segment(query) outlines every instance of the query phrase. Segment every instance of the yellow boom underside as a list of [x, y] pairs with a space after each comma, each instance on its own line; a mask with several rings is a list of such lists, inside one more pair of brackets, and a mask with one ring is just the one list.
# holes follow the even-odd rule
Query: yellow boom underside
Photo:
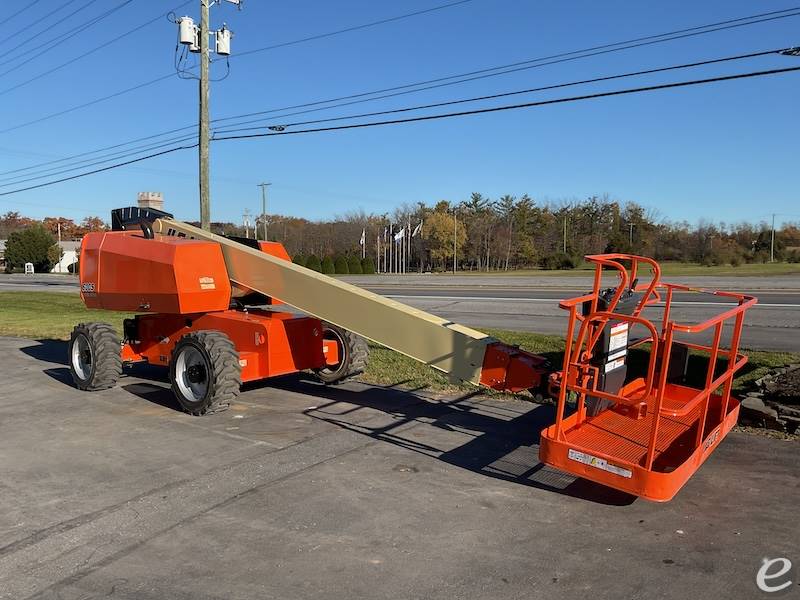
[[221, 247], [230, 280], [239, 285], [278, 299], [306, 313], [339, 326], [399, 352], [448, 374], [455, 379], [478, 385], [486, 348], [494, 339], [476, 330], [460, 325], [316, 272], [182, 222], [164, 218], [154, 221], [153, 232], [164, 235], [180, 235], [190, 238], [217, 242]]

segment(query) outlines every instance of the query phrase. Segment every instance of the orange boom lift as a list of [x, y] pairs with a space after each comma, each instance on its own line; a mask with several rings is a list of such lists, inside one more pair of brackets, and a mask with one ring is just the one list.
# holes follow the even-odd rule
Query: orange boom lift
[[[76, 386], [89, 392], [114, 387], [125, 364], [141, 362], [167, 367], [173, 392], [183, 410], [196, 416], [224, 410], [239, 395], [241, 383], [307, 370], [329, 385], [341, 382], [363, 373], [368, 359], [367, 338], [401, 352], [449, 375], [453, 379], [508, 392], [550, 390], [558, 400], [556, 422], [541, 434], [541, 461], [579, 476], [659, 502], [672, 498], [737, 421], [739, 403], [729, 395], [734, 375], [748, 360], [738, 352], [744, 314], [756, 299], [726, 292], [709, 292], [732, 302], [730, 309], [700, 325], [681, 325], [671, 318], [673, 292], [708, 292], [661, 282], [659, 264], [645, 257], [613, 254], [586, 257], [597, 265], [592, 293], [560, 303], [569, 313], [566, 350], [561, 370], [555, 372], [544, 358], [499, 341], [486, 335], [293, 264], [281, 244], [213, 235], [153, 209], [125, 208], [112, 211], [112, 231], [85, 235], [81, 246], [80, 267], [81, 296], [87, 307], [139, 313], [124, 323], [121, 339], [108, 323], [81, 323], [74, 328], [69, 345], [69, 366]], [[687, 367], [690, 349], [709, 355], [704, 380], [698, 385], [689, 383]], [[649, 356], [643, 377], [628, 367], [630, 348]], [[659, 328], [642, 315], [644, 309], [658, 305], [663, 311]], [[734, 325], [729, 351], [720, 348], [724, 323]], [[711, 332], [711, 343], [689, 342], [679, 336]], [[610, 269], [619, 275], [616, 287], [603, 288], [603, 274]], [[642, 264], [650, 269], [650, 283], [638, 283]], [[630, 335], [638, 329], [645, 334], [635, 339]]]

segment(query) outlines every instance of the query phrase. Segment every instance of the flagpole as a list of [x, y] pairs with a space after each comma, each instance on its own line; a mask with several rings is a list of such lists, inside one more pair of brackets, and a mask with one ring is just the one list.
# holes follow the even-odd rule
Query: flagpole
[[393, 234], [393, 225], [390, 221], [389, 230], [389, 263], [390, 267], [389, 269], [389, 273], [392, 273], [394, 269], [393, 252], [394, 241]]
[[411, 270], [412, 264], [412, 239], [411, 232], [412, 234], [411, 226], [411, 222], [410, 215], [408, 221], [409, 238], [408, 242], [409, 256], [408, 255], [409, 261], [409, 271]]
[[408, 215], [407, 220], [407, 226], [406, 230], [408, 235], [407, 241], [406, 242], [408, 251], [406, 258], [406, 273], [410, 269], [411, 249], [411, 231], [410, 224], [411, 222], [410, 215]]

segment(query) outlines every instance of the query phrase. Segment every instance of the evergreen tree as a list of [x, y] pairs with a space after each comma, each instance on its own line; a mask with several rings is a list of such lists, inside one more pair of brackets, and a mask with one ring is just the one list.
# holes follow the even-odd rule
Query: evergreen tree
[[361, 260], [356, 256], [351, 255], [348, 259], [347, 263], [348, 263], [349, 274], [361, 274], [363, 273], [361, 265]]
[[361, 260], [361, 266], [363, 274], [375, 274], [375, 265], [372, 259], [368, 257]]
[[350, 272], [346, 258], [340, 255], [336, 259], [334, 265], [336, 274], [349, 274]]
[[317, 272], [321, 272], [322, 270], [321, 263], [319, 259], [316, 255], [312, 254], [307, 258], [305, 266], [307, 268], [313, 270]]

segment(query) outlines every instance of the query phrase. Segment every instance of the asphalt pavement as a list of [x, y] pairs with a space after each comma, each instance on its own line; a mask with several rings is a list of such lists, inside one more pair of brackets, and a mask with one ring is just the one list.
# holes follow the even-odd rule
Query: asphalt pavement
[[[566, 313], [558, 308], [558, 300], [584, 294], [591, 286], [591, 278], [587, 276], [476, 276], [409, 275], [405, 276], [351, 276], [344, 280], [455, 322], [470, 326], [559, 335], [564, 335], [566, 327]], [[755, 349], [800, 352], [800, 276], [770, 276], [766, 277], [691, 277], [673, 278], [676, 282], [692, 286], [749, 293], [758, 297], [760, 303], [748, 313], [744, 326], [742, 344], [744, 348]], [[46, 275], [1, 275], [0, 290], [20, 290], [77, 293], [77, 279], [72, 276]], [[727, 308], [726, 303], [718, 297], [694, 293], [676, 294], [673, 316], [686, 324], [700, 322]], [[662, 314], [656, 306], [645, 315], [657, 320]], [[697, 340], [709, 342], [710, 332]], [[722, 341], [729, 340], [730, 331], [726, 330]]]
[[[670, 504], [657, 504], [635, 499], [542, 466], [537, 459], [539, 430], [553, 419], [552, 408], [521, 401], [494, 401], [479, 397], [433, 398], [392, 388], [349, 384], [327, 389], [298, 374], [247, 387], [228, 412], [196, 418], [178, 412], [161, 369], [140, 368], [122, 379], [116, 388], [92, 394], [72, 388], [65, 362], [66, 343], [0, 338], [0, 457], [0, 598], [73, 600], [106, 597], [127, 600], [352, 599], [601, 599], [770, 598], [756, 588], [756, 575], [764, 558], [785, 557], [800, 565], [797, 492], [800, 487], [798, 444], [733, 432]], [[800, 598], [795, 569], [792, 588], [781, 597]]]

